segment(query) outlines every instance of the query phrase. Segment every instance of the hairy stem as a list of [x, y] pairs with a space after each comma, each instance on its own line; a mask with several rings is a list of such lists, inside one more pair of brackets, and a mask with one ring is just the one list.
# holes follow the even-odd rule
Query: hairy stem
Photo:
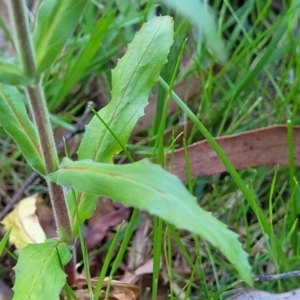
[[[28, 15], [27, 17], [25, 0], [8, 0], [8, 5], [14, 36], [14, 41], [25, 73], [35, 79], [35, 83], [29, 86], [25, 87], [26, 93], [34, 122], [38, 132], [42, 154], [47, 173], [50, 173], [58, 169], [59, 161], [54, 139], [47, 106], [42, 85], [42, 77], [36, 73], [37, 68], [35, 61], [35, 54], [33, 46], [32, 37], [29, 28]], [[69, 244], [73, 244], [72, 233], [68, 211], [62, 187], [48, 181], [47, 182], [51, 201], [55, 217], [58, 233], [61, 240]]]
[[36, 125], [41, 143], [42, 152], [45, 165], [47, 173], [50, 173], [58, 169], [59, 162], [54, 139], [48, 111], [41, 82], [39, 82], [31, 86], [25, 87], [27, 96], [30, 102], [30, 107], [33, 118]]
[[36, 72], [36, 66], [33, 48], [33, 43], [30, 37], [30, 31], [29, 26], [28, 17], [26, 13], [26, 9], [25, 1], [21, 0], [7, 0], [8, 9], [14, 36], [14, 43], [22, 64], [23, 69], [26, 75], [34, 76]]

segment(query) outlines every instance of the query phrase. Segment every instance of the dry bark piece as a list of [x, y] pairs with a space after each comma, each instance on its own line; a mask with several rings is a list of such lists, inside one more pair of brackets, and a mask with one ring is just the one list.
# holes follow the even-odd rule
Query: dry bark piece
[[[276, 165], [285, 166], [289, 164], [288, 155], [288, 150], [287, 125], [275, 125], [258, 129], [248, 131], [238, 134], [221, 137], [215, 139], [228, 157], [235, 169], [240, 169], [252, 167]], [[225, 167], [207, 141], [205, 140], [193, 144], [187, 147], [187, 150], [192, 177], [195, 178], [201, 175], [209, 175], [221, 173], [227, 171]], [[182, 181], [186, 180], [186, 168], [184, 148], [180, 148], [171, 153], [166, 156], [166, 168], [179, 177]], [[300, 166], [300, 126], [293, 126], [294, 153], [294, 159], [295, 165]]]

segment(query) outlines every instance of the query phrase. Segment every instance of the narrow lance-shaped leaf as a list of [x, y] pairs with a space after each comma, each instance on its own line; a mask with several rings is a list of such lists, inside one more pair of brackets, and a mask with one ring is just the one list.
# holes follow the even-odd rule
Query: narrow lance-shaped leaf
[[247, 283], [251, 284], [250, 266], [247, 260], [247, 256], [238, 240], [237, 234], [227, 229], [226, 225], [216, 219], [209, 213], [200, 208], [195, 199], [186, 189], [177, 177], [167, 172], [159, 166], [152, 164], [146, 160], [131, 164], [125, 165], [118, 165], [99, 163], [88, 160], [73, 162], [65, 158], [59, 170], [49, 175], [50, 180], [65, 186], [70, 186], [84, 192], [104, 196], [120, 202], [127, 206], [131, 206], [146, 210], [152, 214], [156, 215], [180, 228], [186, 229], [200, 235], [211, 243], [220, 250], [235, 267], [239, 271], [240, 275]]
[[59, 299], [59, 295], [66, 280], [66, 275], [63, 270], [62, 267], [68, 263], [71, 258], [71, 254], [67, 244], [55, 240], [51, 240], [42, 244], [30, 244], [23, 249], [14, 270], [15, 270], [16, 278], [15, 284], [13, 288], [14, 292], [14, 297], [12, 298], [16, 300], [21, 299]]
[[4, 129], [14, 140], [29, 164], [29, 165], [40, 173], [44, 175], [46, 174], [45, 167], [43, 161], [37, 132], [27, 113], [22, 95], [19, 92], [16, 87], [5, 85], [0, 85], [0, 124]]
[[[148, 102], [148, 98], [151, 90], [154, 84], [158, 79], [162, 67], [167, 61], [167, 56], [173, 41], [173, 21], [169, 16], [157, 17], [143, 25], [142, 29], [138, 32], [130, 45], [126, 53], [118, 62], [117, 66], [112, 72], [112, 98], [109, 104], [99, 112], [100, 116], [118, 138], [123, 145], [126, 145], [129, 137], [137, 121], [144, 113], [144, 109]], [[119, 144], [95, 115], [87, 127], [78, 152], [79, 159], [91, 158], [96, 161], [103, 162], [112, 162], [113, 157], [122, 150]]]
[[63, 0], [65, 1], [57, 0], [44, 0], [40, 6], [37, 15], [37, 22], [33, 34], [34, 44], [36, 51], [36, 56], [38, 69], [40, 72], [44, 71], [53, 64], [57, 56], [63, 49], [68, 39], [73, 32], [88, 1], [84, 0]]
[[[144, 108], [148, 103], [148, 99], [151, 89], [158, 78], [162, 66], [166, 63], [169, 50], [173, 41], [173, 20], [169, 17], [157, 17], [144, 25], [136, 35], [123, 58], [119, 60], [117, 66], [112, 72], [112, 101], [103, 109], [99, 113], [101, 117], [114, 133], [122, 144], [126, 145], [129, 137], [137, 121], [144, 113]], [[119, 144], [103, 124], [95, 116], [87, 127], [78, 152], [79, 159], [92, 158], [97, 161], [106, 162], [112, 162], [113, 157], [122, 150]], [[95, 208], [97, 201], [97, 196], [84, 193], [70, 193], [68, 195], [68, 205], [74, 234], [77, 235], [77, 221], [75, 205], [78, 205], [79, 217], [81, 222], [90, 217]]]
[[11, 63], [1, 60], [0, 61], [0, 83], [8, 84], [13, 85], [24, 85], [29, 83], [33, 80], [30, 78], [25, 76], [22, 71], [19, 67]]

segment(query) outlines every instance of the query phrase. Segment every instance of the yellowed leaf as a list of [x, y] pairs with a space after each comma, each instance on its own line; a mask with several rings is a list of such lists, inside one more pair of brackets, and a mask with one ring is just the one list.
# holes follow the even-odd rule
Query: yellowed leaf
[[16, 248], [21, 249], [25, 247], [29, 243], [41, 243], [46, 240], [46, 236], [41, 226], [35, 213], [36, 209], [36, 203], [38, 199], [38, 195], [36, 194], [20, 201], [13, 211], [6, 216], [1, 222], [4, 226], [7, 231], [11, 224], [13, 228], [9, 237], [9, 241], [14, 244]]

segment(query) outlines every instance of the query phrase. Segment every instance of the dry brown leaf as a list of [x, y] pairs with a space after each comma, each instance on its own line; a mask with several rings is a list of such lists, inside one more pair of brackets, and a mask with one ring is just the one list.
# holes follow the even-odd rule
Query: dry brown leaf
[[144, 222], [140, 225], [136, 231], [132, 240], [131, 246], [127, 256], [127, 267], [130, 271], [135, 270], [140, 266], [146, 262], [147, 258], [151, 257], [152, 249], [152, 243], [150, 237], [150, 233], [152, 221], [148, 218], [146, 218]]
[[108, 214], [114, 212], [116, 209], [117, 208], [113, 205], [116, 204], [109, 199], [101, 196], [98, 199], [97, 204], [92, 216], [91, 217], [87, 222], [89, 228], [93, 228], [99, 221], [100, 220]]
[[123, 281], [121, 282], [132, 283], [137, 283], [138, 281], [143, 275], [148, 274], [152, 274], [153, 270], [153, 260], [152, 258], [148, 260], [134, 270], [133, 271], [127, 270], [126, 270], [124, 275], [121, 280]]
[[36, 203], [38, 200], [38, 195], [36, 194], [20, 201], [13, 211], [6, 216], [1, 222], [4, 226], [6, 230], [12, 225], [12, 230], [9, 237], [9, 241], [14, 244], [16, 248], [21, 249], [25, 247], [29, 243], [42, 243], [46, 240], [46, 236], [39, 222], [37, 215], [35, 214], [36, 210]]
[[[110, 280], [110, 290], [108, 300], [136, 300], [139, 294], [139, 289], [136, 285], [130, 284], [115, 280]], [[81, 300], [90, 299], [88, 290], [87, 286], [87, 282], [86, 278], [82, 277], [78, 277], [73, 284], [72, 287], [76, 296]], [[102, 289], [100, 295], [99, 300], [105, 299], [105, 291], [109, 283], [109, 279], [106, 277], [102, 283]], [[98, 278], [91, 278], [91, 285], [94, 292], [97, 286]], [[63, 296], [66, 300], [65, 292], [63, 292]]]
[[[287, 129], [286, 125], [276, 125], [258, 129], [252, 130], [239, 134], [215, 138], [216, 140], [235, 168], [240, 169], [251, 167], [274, 165], [285, 166], [289, 164], [288, 158]], [[192, 177], [197, 177], [201, 175], [210, 175], [220, 173], [226, 171], [226, 169], [206, 140], [192, 144], [187, 149]], [[180, 148], [172, 154], [168, 154], [166, 158], [166, 169], [170, 170], [184, 182], [186, 179], [186, 169], [184, 149]], [[295, 165], [300, 165], [300, 126], [293, 126], [294, 144], [294, 157]]]
[[121, 208], [109, 213], [102, 218], [96, 223], [94, 225], [88, 233], [85, 238], [86, 246], [89, 252], [95, 249], [96, 249], [107, 234], [108, 231], [113, 227], [120, 224], [123, 220], [127, 220], [129, 218], [130, 214], [130, 209], [125, 207], [121, 207]]
[[262, 291], [254, 290], [244, 292], [230, 298], [227, 300], [299, 300], [300, 298], [300, 289], [299, 289], [284, 293], [276, 294], [271, 293]]
[[139, 227], [135, 233], [134, 237], [133, 237], [131, 246], [129, 249], [127, 256], [127, 261], [124, 275], [121, 279], [122, 282], [132, 283], [136, 283], [140, 280], [143, 275], [148, 274], [152, 274], [153, 270], [153, 258], [148, 259], [152, 254], [152, 249], [149, 234], [150, 229], [151, 225], [151, 221], [147, 218]]

